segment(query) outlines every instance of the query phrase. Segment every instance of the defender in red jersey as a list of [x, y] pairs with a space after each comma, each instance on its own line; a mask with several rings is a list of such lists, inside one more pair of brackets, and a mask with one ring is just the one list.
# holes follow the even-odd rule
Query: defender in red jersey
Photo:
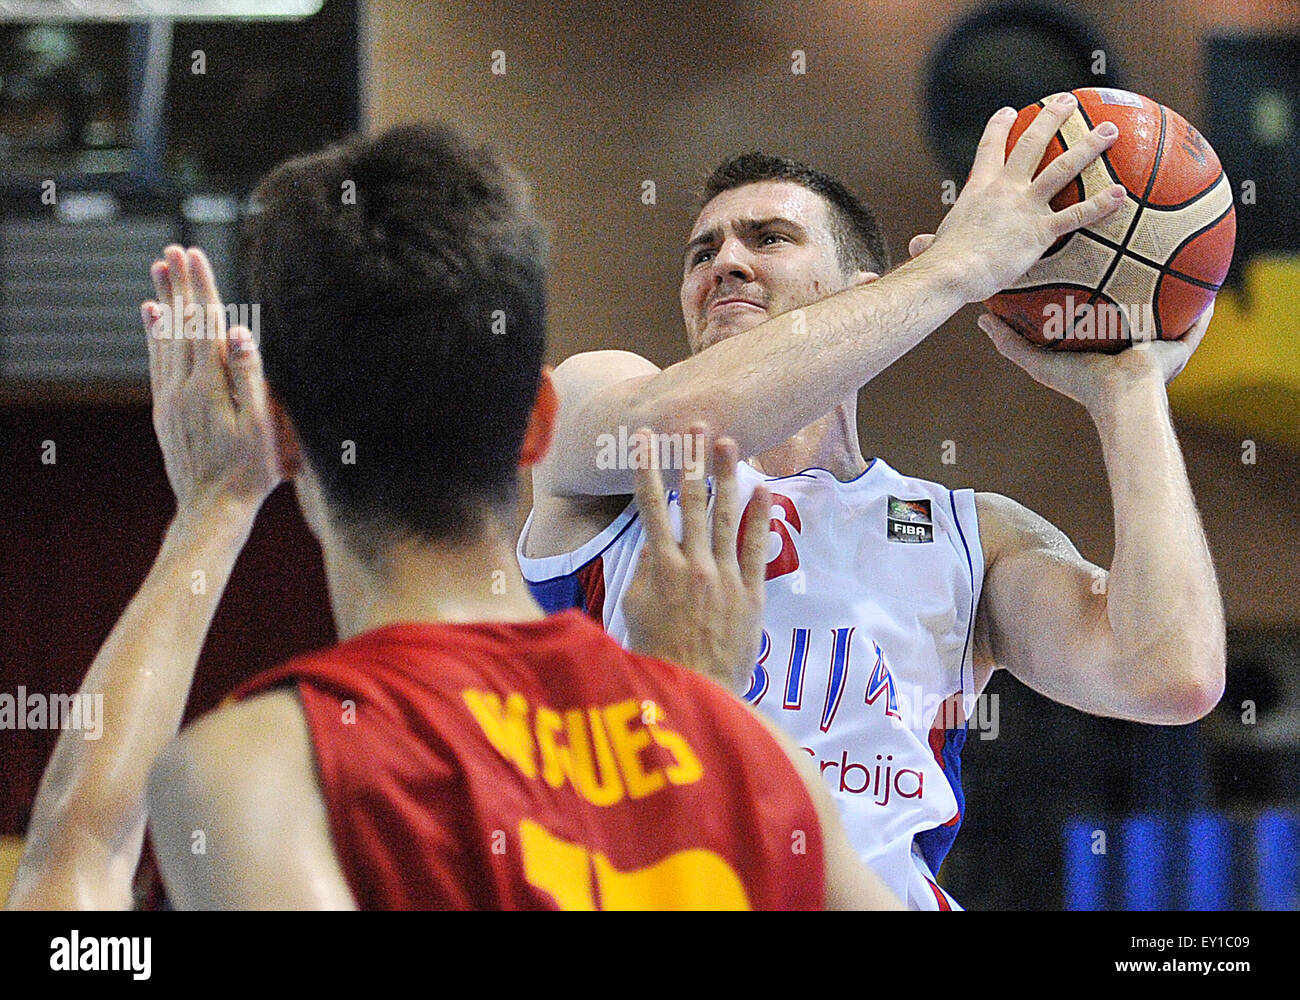
[[[472, 908], [477, 909], [673, 907], [804, 909], [823, 906], [823, 844], [813, 803], [778, 745], [724, 690], [689, 671], [625, 651], [584, 615], [570, 612], [540, 620], [471, 625], [401, 623], [382, 627], [259, 677], [239, 693], [250, 696], [293, 681], [309, 731], [334, 853], [352, 896], [361, 908]], [[340, 725], [340, 705], [356, 704], [355, 720]], [[799, 830], [806, 849], [791, 853]]]
[[[557, 401], [541, 359], [544, 351], [544, 243], [521, 181], [493, 155], [440, 126], [409, 126], [284, 164], [258, 187], [249, 237], [252, 292], [264, 320], [260, 347], [246, 330], [226, 331], [210, 268], [200, 252], [170, 246], [152, 271], [160, 300], [185, 310], [186, 337], [164, 337], [164, 309], [146, 302], [155, 425], [179, 509], [162, 554], [88, 676], [109, 688], [114, 733], [94, 752], [67, 749], [45, 780], [13, 906], [122, 906], [143, 835], [143, 773], [151, 766], [147, 812], [170, 900], [181, 907], [297, 908], [528, 907], [591, 908], [890, 906], [898, 902], [856, 860], [816, 772], [747, 708], [713, 683], [668, 662], [624, 651], [592, 624], [572, 614], [547, 619], [524, 585], [512, 555], [516, 475], [548, 447]], [[264, 499], [284, 477], [293, 481], [303, 514], [322, 546], [340, 645], [260, 676], [158, 753], [179, 717], [212, 611]], [[695, 589], [689, 614], [661, 613], [645, 624], [643, 650], [683, 649], [688, 666], [717, 675], [752, 657], [763, 600], [761, 546], [751, 541], [738, 558], [734, 444], [714, 447], [717, 510], [646, 561], [639, 586], [663, 592], [670, 613], [684, 566]], [[177, 601], [196, 565], [208, 574], [201, 601]], [[707, 500], [700, 481], [686, 486], [701, 513]], [[355, 182], [356, 202], [339, 202], [342, 181]], [[744, 516], [761, 520], [761, 498]]]

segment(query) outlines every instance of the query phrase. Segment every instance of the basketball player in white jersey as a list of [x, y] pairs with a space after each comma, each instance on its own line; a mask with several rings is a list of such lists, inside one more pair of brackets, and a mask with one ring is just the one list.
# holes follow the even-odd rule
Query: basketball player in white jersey
[[[1224, 684], [1225, 627], [1215, 574], [1169, 416], [1165, 385], [1184, 365], [1209, 324], [1208, 311], [1181, 341], [1142, 344], [1115, 356], [1051, 353], [1034, 348], [990, 315], [979, 320], [1000, 351], [1038, 380], [1087, 407], [1099, 430], [1115, 513], [1115, 554], [1109, 574], [1083, 559], [1062, 532], [1013, 500], [995, 494], [950, 490], [864, 459], [857, 435], [856, 392], [967, 303], [980, 302], [1014, 281], [1060, 236], [1111, 214], [1124, 197], [1118, 184], [1060, 213], [1048, 201], [1115, 139], [1105, 124], [1033, 177], [1048, 142], [1075, 105], [1070, 94], [1051, 99], [1008, 156], [1004, 153], [1014, 109], [999, 111], [986, 126], [970, 179], [936, 233], [912, 240], [913, 260], [887, 274], [887, 253], [870, 213], [836, 181], [799, 164], [756, 154], [731, 161], [714, 174], [687, 244], [680, 298], [693, 356], [662, 371], [636, 354], [605, 350], [574, 356], [556, 368], [560, 413], [554, 447], [534, 474], [534, 507], [517, 547], [524, 576], [546, 608], [584, 607], [622, 641], [629, 637], [621, 601], [644, 540], [620, 443], [643, 424], [673, 439], [698, 417], [739, 442], [742, 490], [765, 482], [774, 495], [763, 646], [756, 668], [735, 679], [734, 689], [784, 727], [814, 760], [837, 798], [856, 849], [913, 908], [948, 909], [956, 905], [934, 878], [961, 822], [960, 751], [976, 697], [999, 666], [1047, 697], [1094, 714], [1158, 724], [1191, 723], [1216, 705]], [[690, 472], [689, 451], [675, 457]]]

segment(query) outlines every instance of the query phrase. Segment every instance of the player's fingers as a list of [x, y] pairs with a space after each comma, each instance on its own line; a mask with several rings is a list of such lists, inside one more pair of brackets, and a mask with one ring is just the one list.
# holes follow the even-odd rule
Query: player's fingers
[[914, 258], [928, 249], [935, 239], [935, 234], [918, 234], [912, 238], [909, 244], [909, 256]]
[[1171, 342], [1151, 342], [1135, 346], [1167, 352], [1160, 360], [1164, 366], [1166, 383], [1170, 382], [1183, 370], [1204, 337], [1213, 313], [1214, 304], [1213, 299], [1193, 324], [1183, 335]]
[[1001, 354], [1028, 371], [1041, 366], [1046, 360], [1060, 360], [1044, 357], [1047, 353], [1044, 349], [1037, 347], [1019, 334], [1001, 319], [989, 313], [984, 313], [977, 321], [979, 328], [988, 335]]
[[238, 326], [230, 330], [230, 348], [227, 365], [232, 395], [241, 418], [245, 418], [252, 424], [263, 427], [269, 424], [269, 407], [266, 387], [262, 372], [262, 362], [259, 350], [247, 328]]
[[157, 303], [152, 301], [146, 301], [141, 304], [141, 317], [145, 332], [145, 337], [148, 351], [151, 391], [155, 396], [160, 388], [161, 367], [160, 348], [157, 335], [160, 326], [159, 322], [160, 314]]
[[650, 459], [651, 429], [642, 427], [635, 432], [634, 437], [646, 442], [643, 451], [647, 459], [642, 466], [634, 470], [634, 494], [638, 510], [647, 538], [647, 548], [653, 553], [665, 553], [676, 547], [668, 517], [664, 485], [656, 463]]
[[721, 437], [714, 442], [713, 451], [714, 502], [712, 547], [715, 560], [720, 567], [737, 558], [737, 535], [739, 520], [737, 505], [737, 489], [736, 474], [737, 446], [731, 438]]
[[170, 274], [165, 260], [154, 260], [150, 270], [150, 275], [158, 301], [171, 307], [172, 291]]
[[200, 354], [211, 364], [214, 374], [220, 372], [220, 366], [225, 363], [227, 354], [225, 315], [211, 266], [203, 251], [192, 247], [187, 254], [196, 307], [203, 311], [203, 327], [207, 340], [199, 347]]
[[1014, 108], [1006, 107], [1001, 109], [990, 118], [979, 142], [968, 183], [989, 181], [1000, 172], [1004, 165], [1006, 157], [1005, 153], [1007, 137], [1016, 118], [1016, 112]]
[[770, 490], [765, 485], [759, 485], [754, 491], [744, 511], [741, 530], [742, 540], [739, 556], [742, 581], [747, 588], [758, 588], [760, 592], [765, 576], [770, 529], [772, 498]]
[[180, 346], [172, 343], [172, 339], [183, 336], [180, 314], [176, 311], [177, 302], [173, 297], [172, 283], [169, 269], [165, 260], [158, 260], [151, 267], [150, 274], [162, 311], [165, 326], [154, 331], [160, 336], [154, 338], [163, 341], [154, 345], [158, 352], [159, 376], [165, 379], [175, 377], [181, 367]]
[[1088, 133], [1083, 142], [1065, 151], [1049, 163], [1030, 185], [1035, 196], [1047, 201], [1073, 181], [1083, 169], [1114, 143], [1119, 134], [1118, 127], [1112, 122], [1102, 122], [1099, 126]]
[[1067, 92], [1049, 97], [1034, 119], [1021, 135], [1006, 159], [1006, 170], [1010, 173], [1028, 180], [1033, 177], [1052, 137], [1056, 134], [1060, 126], [1074, 111], [1077, 105], [1074, 95]]
[[167, 246], [164, 250], [164, 258], [167, 265], [173, 295], [181, 298], [184, 304], [188, 305], [193, 302], [194, 298], [187, 257], [184, 248], [175, 244]]
[[182, 247], [172, 244], [163, 249], [171, 286], [172, 320], [172, 374], [183, 379], [193, 370], [195, 338], [186, 335], [194, 331], [194, 318], [192, 314], [193, 296], [185, 253]]
[[[701, 463], [695, 474], [690, 474], [690, 470], [683, 469], [679, 499], [682, 516], [682, 548], [688, 557], [699, 558], [709, 553], [709, 530], [707, 514], [708, 502], [708, 484]], [[709, 455], [711, 448], [711, 436], [707, 427], [702, 422], [691, 425], [688, 432], [696, 455], [703, 457]], [[683, 452], [685, 456], [687, 445], [684, 441]]]
[[1051, 220], [1052, 234], [1058, 238], [1079, 229], [1093, 224], [1110, 215], [1123, 204], [1127, 196], [1127, 191], [1123, 185], [1113, 183], [1104, 190], [1085, 200], [1069, 206], [1062, 211], [1053, 213]]
[[1197, 319], [1193, 325], [1179, 340], [1186, 342], [1194, 350], [1204, 335], [1212, 319], [1215, 302], [1212, 297], [1209, 304]]

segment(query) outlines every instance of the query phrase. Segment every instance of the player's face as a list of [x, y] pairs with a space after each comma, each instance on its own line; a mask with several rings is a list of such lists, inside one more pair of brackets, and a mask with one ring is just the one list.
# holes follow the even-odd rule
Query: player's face
[[705, 206], [695, 223], [685, 252], [681, 304], [692, 353], [749, 329], [771, 317], [818, 300], [847, 286], [848, 280], [838, 264], [829, 222], [829, 204], [819, 195], [793, 182], [763, 181], [722, 192]]

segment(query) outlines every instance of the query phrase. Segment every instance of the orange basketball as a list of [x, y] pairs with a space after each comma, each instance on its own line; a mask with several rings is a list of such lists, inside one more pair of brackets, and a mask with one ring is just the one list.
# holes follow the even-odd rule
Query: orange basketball
[[[1236, 238], [1232, 188], [1213, 149], [1181, 115], [1143, 96], [1109, 88], [1083, 88], [1072, 91], [1079, 103], [1049, 144], [1038, 171], [1104, 121], [1114, 122], [1120, 134], [1110, 148], [1050, 202], [1058, 211], [1119, 182], [1129, 191], [1123, 205], [1111, 215], [1056, 242], [1020, 280], [986, 302], [986, 306], [1029, 340], [1052, 349], [1117, 352], [1138, 341], [1180, 338], [1210, 302], [1227, 275]], [[1022, 110], [1008, 137], [1008, 153], [1042, 107], [1042, 101]]]

